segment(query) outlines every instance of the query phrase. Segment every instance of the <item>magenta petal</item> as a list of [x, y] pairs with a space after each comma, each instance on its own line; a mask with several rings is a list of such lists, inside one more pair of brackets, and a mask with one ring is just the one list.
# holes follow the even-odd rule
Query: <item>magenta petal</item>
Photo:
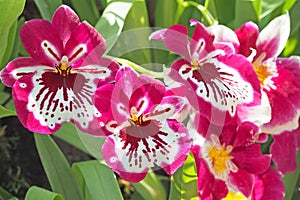
[[0, 75], [1, 77], [1, 81], [7, 86], [12, 87], [16, 80], [17, 80], [23, 76], [26, 75], [33, 73], [37, 70], [43, 66], [39, 66], [39, 63], [34, 60], [30, 58], [20, 57], [22, 58], [17, 58], [7, 64], [7, 66], [2, 70]]
[[42, 64], [50, 66], [55, 67], [55, 64], [59, 62], [61, 57], [63, 53], [63, 45], [58, 34], [55, 29], [50, 22], [43, 20], [38, 19], [34, 19], [27, 22], [23, 25], [20, 31], [20, 36], [23, 44], [25, 48], [32, 58], [38, 62]]
[[245, 171], [246, 170], [239, 169], [238, 172], [234, 173], [235, 172], [231, 172], [229, 176], [229, 180], [230, 184], [237, 188], [244, 196], [249, 197], [251, 194], [254, 187], [254, 176], [251, 174]]
[[170, 27], [165, 31], [164, 36], [164, 42], [166, 47], [171, 51], [175, 52], [175, 53], [183, 56], [187, 59], [190, 60], [191, 55], [189, 54], [188, 45], [188, 31], [187, 27], [184, 26], [179, 24], [177, 24]]
[[65, 5], [62, 5], [57, 9], [52, 18], [52, 24], [55, 28], [59, 34], [62, 41], [64, 46], [70, 37], [72, 32], [80, 23], [80, 21], [78, 17], [74, 11], [69, 7]]
[[257, 200], [280, 200], [284, 199], [285, 193], [284, 185], [282, 181], [282, 174], [278, 171], [270, 167], [265, 173], [258, 176], [256, 174], [255, 179], [255, 183], [254, 190], [252, 195], [252, 199]]
[[40, 121], [42, 120], [36, 118], [33, 113], [28, 110], [29, 98], [31, 92], [34, 86], [33, 87], [32, 79], [33, 75], [27, 75], [29, 76], [24, 76], [17, 81], [15, 83], [13, 88], [13, 92], [12, 92], [15, 104], [17, 114], [20, 121], [23, 125], [24, 127], [33, 132], [35, 132], [43, 134], [50, 134], [55, 132], [60, 128], [61, 124], [55, 124], [51, 129], [46, 125], [42, 125]]
[[247, 147], [238, 147], [234, 148], [231, 154], [234, 158], [233, 160], [235, 164], [237, 164], [238, 167], [243, 169], [253, 174], [260, 174], [264, 172], [269, 168], [271, 160], [271, 156], [262, 154], [260, 150], [260, 146], [259, 144], [255, 144]]
[[247, 57], [250, 56], [251, 52], [251, 50], [250, 48], [256, 49], [256, 42], [259, 34], [259, 30], [257, 26], [257, 25], [252, 22], [248, 22], [244, 24], [241, 27], [235, 31], [236, 34], [240, 43], [240, 46], [239, 53]]
[[106, 47], [106, 43], [103, 37], [98, 33], [96, 29], [86, 22], [82, 22], [72, 33], [69, 40], [68, 41], [65, 46], [65, 53], [69, 59], [69, 62], [74, 63], [75, 61], [78, 66], [80, 64], [80, 62], [76, 62], [77, 61], [83, 59], [88, 56], [88, 54], [96, 48], [97, 50], [98, 56], [101, 57], [105, 51]]
[[280, 135], [273, 135], [274, 141], [271, 146], [270, 149], [270, 153], [272, 154], [272, 158], [276, 165], [279, 171], [283, 172], [284, 174], [286, 173], [295, 171], [297, 168], [296, 155], [297, 157], [297, 133], [299, 136], [299, 129], [296, 130], [291, 132], [286, 131], [286, 132], [281, 133]]

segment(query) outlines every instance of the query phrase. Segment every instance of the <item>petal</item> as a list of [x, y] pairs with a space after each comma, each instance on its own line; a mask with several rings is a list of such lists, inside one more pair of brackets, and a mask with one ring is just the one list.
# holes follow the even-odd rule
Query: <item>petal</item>
[[32, 58], [41, 64], [50, 66], [54, 67], [59, 62], [61, 57], [63, 53], [63, 45], [58, 34], [55, 29], [50, 22], [45, 20], [35, 19], [27, 22], [23, 25], [20, 31], [20, 36], [23, 44], [25, 48]]
[[[173, 174], [183, 163], [190, 149], [190, 140], [186, 129], [182, 124], [170, 122], [166, 123], [163, 123], [163, 127], [151, 136], [143, 137], [135, 137], [126, 133], [126, 129], [121, 130], [121, 132], [108, 136], [108, 137], [102, 148], [103, 157], [108, 165], [116, 172], [121, 175], [124, 173], [132, 173], [132, 177], [122, 177], [131, 180], [139, 180], [135, 176], [143, 177], [140, 175], [145, 173], [152, 167], [158, 166], [167, 170], [167, 173]], [[179, 132], [174, 131], [174, 127], [170, 128], [174, 125]], [[127, 127], [132, 129], [132, 126]]]
[[236, 51], [237, 53], [240, 45], [240, 44], [237, 36], [234, 31], [233, 31], [229, 28], [225, 26], [221, 25], [215, 25], [207, 28], [209, 32], [213, 34], [215, 36], [214, 41], [214, 43], [218, 43], [219, 42], [224, 43], [228, 43], [233, 45], [235, 51], [231, 52], [233, 53]]
[[9, 87], [12, 87], [15, 82], [16, 81], [23, 76], [31, 74], [36, 72], [36, 71], [48, 69], [50, 70], [54, 68], [52, 68], [47, 66], [40, 65], [39, 63], [32, 59], [31, 58], [21, 57], [22, 58], [17, 58], [7, 64], [7, 65], [1, 72], [1, 80], [3, 83], [4, 84]]
[[106, 47], [106, 44], [104, 38], [98, 33], [96, 29], [86, 22], [82, 22], [81, 24], [77, 26], [75, 30], [72, 33], [68, 41], [65, 46], [65, 53], [68, 58], [70, 63], [76, 63], [76, 65], [80, 65], [84, 58], [88, 56], [93, 50], [93, 54], [97, 54], [100, 58], [102, 56], [105, 51]]
[[245, 171], [241, 169], [239, 169], [238, 172], [235, 173], [231, 172], [229, 176], [229, 181], [232, 186], [233, 186], [245, 196], [248, 197], [250, 196], [254, 187], [254, 176]]
[[262, 53], [266, 53], [265, 59], [269, 58], [276, 57], [281, 53], [285, 46], [289, 36], [290, 32], [290, 20], [289, 15], [287, 12], [286, 14], [279, 16], [274, 19], [263, 29], [259, 35], [256, 46], [257, 46], [257, 55], [261, 55]]
[[254, 199], [275, 200], [280, 200], [284, 199], [285, 194], [285, 190], [284, 185], [282, 181], [282, 174], [278, 171], [270, 167], [265, 173], [258, 176], [255, 176], [255, 182], [253, 195]]
[[247, 147], [242, 147], [234, 148], [231, 154], [234, 158], [233, 157], [233, 162], [241, 169], [243, 169], [250, 173], [255, 174], [260, 174], [264, 172], [269, 168], [271, 160], [271, 156], [262, 154], [260, 150], [260, 146], [259, 144], [255, 144]]
[[178, 24], [172, 26], [167, 29], [164, 29], [154, 33], [150, 36], [151, 39], [155, 39], [164, 40], [164, 45], [165, 43], [166, 48], [175, 53], [183, 56], [187, 59], [191, 58], [189, 53], [188, 46], [188, 30], [185, 26]]
[[299, 131], [299, 127], [297, 130], [289, 132], [289, 131], [284, 132], [279, 135], [273, 135], [274, 141], [270, 147], [270, 153], [272, 154], [272, 158], [277, 167], [277, 169], [285, 174], [286, 173], [295, 171], [297, 168], [296, 155], [297, 157], [297, 134], [300, 134]]
[[262, 90], [261, 103], [262, 104], [255, 106], [239, 105], [237, 109], [237, 113], [239, 118], [241, 122], [248, 121], [252, 122], [258, 126], [260, 126], [266, 123], [270, 122], [271, 118], [271, 107], [267, 94], [263, 91]]
[[[32, 76], [25, 76], [17, 81], [14, 86], [15, 94], [15, 98], [19, 99], [21, 98], [27, 104], [26, 107], [27, 111], [44, 127], [46, 127], [48, 131], [55, 132], [62, 123], [71, 121], [75, 123], [82, 131], [92, 133], [104, 135], [96, 130], [101, 128], [94, 125], [98, 123], [97, 119], [100, 115], [99, 111], [96, 109], [92, 101], [92, 97], [93, 93], [96, 89], [96, 85], [91, 77], [86, 77], [82, 74], [72, 73], [65, 77], [62, 77], [58, 72], [47, 70], [45, 71], [38, 71]], [[27, 96], [23, 95], [21, 92], [29, 87]], [[90, 126], [91, 123], [94, 126]]]
[[73, 31], [80, 23], [79, 17], [77, 15], [71, 8], [65, 5], [62, 5], [57, 9], [53, 15], [52, 20], [52, 24], [55, 28], [59, 34], [62, 41], [64, 46], [70, 37]]
[[251, 54], [252, 53], [251, 48], [256, 49], [256, 42], [259, 34], [259, 30], [257, 25], [255, 23], [251, 22], [248, 22], [244, 24], [239, 28], [235, 31], [235, 32], [238, 38], [240, 44], [239, 53], [247, 57], [249, 57]]

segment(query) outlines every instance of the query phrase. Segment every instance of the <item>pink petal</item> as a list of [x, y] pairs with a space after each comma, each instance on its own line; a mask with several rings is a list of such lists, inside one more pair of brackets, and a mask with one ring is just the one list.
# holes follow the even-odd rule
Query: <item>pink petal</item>
[[285, 46], [289, 36], [290, 32], [290, 20], [288, 12], [284, 15], [282, 15], [274, 19], [263, 29], [259, 35], [257, 42], [257, 55], [261, 55], [262, 53], [266, 53], [265, 59], [276, 57], [281, 53]]
[[240, 44], [239, 53], [247, 57], [252, 53], [251, 48], [256, 49], [256, 42], [259, 34], [259, 30], [257, 26], [257, 25], [252, 22], [248, 22], [244, 24], [239, 28], [235, 32], [238, 38]]
[[254, 189], [252, 196], [252, 199], [255, 200], [262, 200], [260, 199], [267, 200], [280, 200], [284, 199], [285, 193], [284, 185], [282, 181], [282, 174], [278, 171], [270, 167], [265, 173], [258, 176], [256, 174], [255, 178], [255, 182]]
[[61, 57], [63, 53], [63, 45], [58, 34], [55, 29], [50, 22], [43, 20], [38, 19], [34, 19], [26, 22], [22, 27], [20, 31], [20, 36], [23, 44], [25, 48], [30, 55], [33, 59], [41, 64], [50, 66], [54, 67], [59, 62]]
[[271, 160], [271, 156], [269, 155], [265, 155], [261, 153], [260, 146], [259, 144], [255, 144], [247, 147], [235, 147], [231, 153], [231, 155], [234, 157], [233, 162], [241, 169], [243, 169], [250, 173], [255, 174], [260, 174], [264, 172], [269, 168]]
[[[209, 32], [213, 34], [215, 36], [214, 41], [214, 43], [228, 43], [233, 45], [234, 49], [234, 51], [230, 53], [233, 53], [238, 52], [238, 51], [240, 44], [238, 39], [237, 36], [234, 31], [233, 31], [229, 28], [225, 26], [221, 25], [215, 25], [207, 28]], [[222, 48], [218, 48], [216, 49], [220, 49]]]
[[150, 40], [164, 40], [165, 36], [165, 31], [166, 33], [167, 29], [163, 29], [156, 31], [152, 33], [149, 37]]
[[233, 144], [234, 147], [239, 147], [243, 146], [246, 147], [253, 144], [254, 142], [254, 138], [258, 136], [259, 132], [259, 127], [254, 124], [250, 122], [245, 122], [240, 124], [239, 123]]
[[164, 31], [160, 31], [159, 33], [160, 35], [163, 34], [161, 37], [157, 36], [159, 34], [155, 34], [151, 37], [154, 39], [158, 38], [162, 38], [164, 41], [166, 48], [170, 50], [171, 51], [175, 52], [175, 53], [183, 56], [187, 59], [191, 58], [190, 57], [190, 55], [188, 52], [188, 31], [187, 27], [184, 26], [179, 24], [177, 24], [170, 27]]
[[15, 104], [17, 114], [20, 121], [23, 125], [24, 127], [33, 132], [35, 132], [43, 134], [49, 134], [53, 133], [59, 129], [61, 125], [56, 123], [50, 128], [46, 125], [45, 121], [42, 122], [40, 121], [45, 119], [39, 119], [27, 108], [30, 107], [34, 107], [34, 105], [29, 105], [29, 100], [34, 86], [32, 82], [33, 74], [30, 75], [26, 76], [24, 76], [16, 81], [13, 88], [13, 92], [12, 92]]
[[30, 58], [20, 57], [22, 58], [17, 58], [7, 64], [7, 65], [1, 72], [1, 81], [7, 86], [12, 87], [15, 82], [16, 81], [20, 78], [25, 75], [28, 75], [34, 73], [39, 70], [45, 70], [43, 69], [48, 68], [47, 66], [43, 66], [34, 60]]
[[69, 38], [70, 38], [71, 34], [76, 27], [80, 24], [80, 21], [78, 17], [74, 11], [69, 7], [65, 5], [62, 5], [56, 10], [52, 18], [52, 24], [55, 28], [59, 34], [62, 41], [64, 45], [65, 45]]
[[[101, 57], [105, 51], [106, 47], [106, 44], [104, 38], [97, 32], [98, 31], [86, 22], [82, 22], [72, 33], [69, 40], [68, 41], [65, 46], [65, 55], [69, 58], [69, 62], [71, 63], [75, 63], [76, 61], [76, 66], [80, 65], [83, 59], [88, 56], [90, 52], [94, 50], [96, 51], [99, 57]], [[80, 60], [81, 62], [77, 62]]]
[[215, 198], [220, 199], [225, 198], [228, 192], [228, 189], [225, 182], [222, 180], [215, 179], [212, 173], [211, 173], [207, 164], [202, 158], [200, 148], [199, 146], [195, 146], [192, 150], [195, 160], [197, 169], [198, 181], [198, 197], [201, 199], [215, 199]]
[[250, 196], [253, 190], [254, 186], [254, 176], [251, 174], [245, 171], [246, 170], [239, 169], [238, 172], [234, 173], [235, 172], [231, 172], [229, 176], [229, 181], [231, 185], [232, 185], [245, 196], [248, 197]]
[[297, 157], [297, 135], [299, 135], [299, 127], [297, 130], [289, 132], [289, 131], [284, 132], [278, 135], [273, 135], [274, 141], [271, 146], [270, 148], [270, 152], [272, 155], [272, 159], [276, 165], [278, 170], [284, 173], [292, 172], [296, 170], [297, 168], [296, 155]]
[[[108, 137], [102, 148], [103, 157], [108, 165], [116, 172], [121, 175], [124, 173], [132, 173], [132, 176], [137, 176], [141, 177], [151, 168], [157, 166], [165, 169], [168, 173], [173, 174], [183, 163], [186, 157], [189, 152], [190, 146], [189, 136], [186, 129], [183, 125], [173, 121], [168, 121], [168, 123], [163, 123], [161, 130], [157, 129], [155, 130], [148, 126], [148, 127], [129, 126], [112, 135], [108, 136]], [[127, 134], [134, 129], [140, 129], [139, 132], [144, 134], [148, 131], [156, 131], [148, 136], [136, 137], [131, 134]], [[139, 180], [139, 178], [133, 177], [131, 178], [126, 176], [121, 178], [129, 178], [129, 180]]]

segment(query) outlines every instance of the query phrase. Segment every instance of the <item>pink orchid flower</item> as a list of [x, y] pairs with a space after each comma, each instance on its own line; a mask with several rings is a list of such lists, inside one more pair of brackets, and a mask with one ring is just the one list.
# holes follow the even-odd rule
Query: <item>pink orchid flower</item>
[[[237, 49], [238, 41], [234, 32], [227, 28], [223, 31], [217, 30], [218, 34], [214, 34], [197, 20], [191, 20], [191, 24], [195, 26], [194, 32], [190, 41], [188, 38], [188, 28], [180, 24], [174, 25], [167, 29], [160, 30], [154, 33], [149, 37], [152, 39], [163, 40], [166, 47], [170, 50], [184, 57], [177, 60], [172, 64], [168, 77], [167, 83], [171, 87], [175, 87], [183, 93], [182, 95], [187, 97], [192, 106], [199, 111], [213, 123], [221, 125], [232, 122], [236, 115], [236, 105], [243, 104], [255, 105], [260, 103], [260, 89], [258, 80], [250, 62], [243, 56], [235, 54], [235, 47]], [[232, 37], [226, 42], [220, 41], [224, 38], [222, 34]]]
[[20, 32], [20, 36], [25, 48], [31, 57], [24, 57], [18, 58], [10, 62], [1, 72], [1, 80], [5, 85], [13, 88], [13, 96], [18, 116], [22, 124], [31, 131], [46, 134], [52, 133], [58, 130], [63, 122], [73, 122], [82, 130], [93, 134], [97, 134], [98, 124], [97, 118], [101, 115], [97, 110], [94, 105], [91, 97], [98, 86], [113, 81], [118, 67], [116, 63], [110, 60], [101, 57], [105, 51], [106, 46], [104, 38], [90, 25], [86, 22], [80, 22], [78, 16], [68, 7], [63, 5], [58, 8], [54, 14], [51, 22], [45, 20], [37, 19], [31, 20], [25, 23]]
[[[293, 56], [289, 58], [277, 58], [284, 48], [288, 38], [290, 30], [290, 22], [289, 15], [285, 14], [274, 19], [260, 32], [259, 31], [257, 25], [251, 22], [247, 22], [235, 31], [240, 42], [239, 52], [253, 60], [252, 61], [253, 67], [260, 81], [260, 84], [263, 91], [267, 95], [271, 108], [271, 120], [261, 127], [263, 132], [273, 134], [278, 134], [286, 130], [292, 130], [298, 128], [298, 119], [300, 115], [300, 100], [300, 85], [296, 79], [300, 74], [300, 61], [299, 57]], [[251, 48], [254, 53], [255, 54], [251, 54]]]
[[170, 175], [174, 173], [183, 163], [190, 150], [191, 143], [188, 131], [183, 124], [178, 122], [174, 118], [181, 110], [184, 104], [184, 100], [171, 94], [160, 81], [156, 80], [145, 75], [138, 75], [128, 67], [119, 70], [116, 76], [116, 83], [99, 87], [95, 94], [95, 105], [102, 114], [100, 122], [107, 135], [106, 140], [102, 148], [102, 153], [105, 160], [108, 165], [123, 178], [129, 181], [137, 182], [143, 179], [146, 175], [149, 169], [156, 167], [162, 168]]
[[[206, 193], [210, 196], [213, 196], [217, 194], [222, 194], [222, 198], [218, 199], [226, 198], [228, 191], [238, 191], [247, 198], [251, 196], [254, 186], [254, 175], [264, 173], [269, 168], [271, 159], [270, 155], [263, 155], [260, 150], [260, 145], [255, 143], [258, 135], [258, 127], [252, 123], [246, 122], [239, 125], [232, 124], [222, 127], [213, 125], [204, 117], [198, 114], [194, 119], [202, 124], [202, 128], [198, 130], [201, 136], [208, 139], [206, 139], [199, 142], [195, 139], [192, 149], [196, 163], [198, 175], [198, 183], [199, 193], [203, 196], [203, 192], [212, 190], [208, 188], [217, 188], [221, 191], [215, 191], [212, 193]], [[210, 177], [210, 181], [203, 181], [206, 177]], [[227, 185], [225, 189], [224, 183]], [[204, 197], [200, 195], [201, 199]]]

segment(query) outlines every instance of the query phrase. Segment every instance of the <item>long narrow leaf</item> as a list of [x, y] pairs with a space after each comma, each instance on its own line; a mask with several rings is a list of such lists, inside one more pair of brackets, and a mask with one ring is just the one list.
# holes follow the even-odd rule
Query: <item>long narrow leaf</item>
[[58, 7], [62, 4], [62, 0], [34, 0], [35, 4], [36, 4], [41, 15], [43, 19], [45, 19], [50, 21], [52, 17], [53, 14]]
[[[286, 195], [285, 196], [285, 200], [293, 200], [298, 198], [294, 195], [294, 191], [298, 191], [297, 182], [299, 180], [300, 176], [300, 152], [298, 152], [297, 157], [297, 161], [298, 167], [296, 171], [295, 172], [286, 174], [283, 178], [283, 181], [285, 185], [285, 190]], [[296, 197], [293, 197], [294, 196]]]
[[0, 1], [0, 47], [0, 59], [1, 61], [5, 52], [9, 30], [12, 25], [17, 19], [19, 15], [20, 15], [24, 8], [25, 2], [25, 0], [17, 0], [3, 1], [4, 0]]
[[118, 38], [121, 33], [124, 26], [124, 23], [129, 11], [131, 8], [134, 1], [135, 0], [120, 0], [118, 1], [114, 1], [109, 4], [105, 9], [101, 17], [97, 23], [96, 23], [95, 27], [100, 34], [106, 39], [107, 47], [106, 52], [109, 52], [113, 46], [116, 42]]
[[9, 110], [6, 108], [0, 105], [0, 118], [11, 116], [16, 116], [16, 113], [14, 111], [10, 110]]
[[18, 23], [17, 19], [13, 24], [9, 30], [7, 39], [7, 43], [4, 54], [3, 55], [2, 60], [0, 60], [0, 66], [5, 66], [9, 60], [12, 53], [12, 51], [14, 46], [14, 42], [16, 37]]
[[79, 187], [73, 174], [68, 162], [59, 148], [53, 140], [49, 135], [44, 135], [36, 133], [35, 132], [34, 136], [37, 149], [43, 166], [50, 184], [53, 191], [58, 193], [62, 195], [66, 200], [82, 200], [83, 198], [80, 192]]
[[198, 199], [197, 184], [197, 177], [195, 164], [194, 159], [192, 155], [189, 155], [186, 161], [182, 167], [178, 169], [172, 177], [171, 184], [171, 189], [170, 193], [169, 200], [186, 199]]
[[3, 188], [0, 186], [0, 200], [19, 200], [17, 198], [12, 195]]
[[82, 193], [84, 194], [84, 199], [87, 200], [112, 199], [116, 200], [123, 199], [122, 195], [118, 184], [115, 176], [113, 172], [110, 168], [96, 160], [81, 162], [73, 164], [72, 169], [77, 179], [81, 184]]
[[133, 183], [133, 185], [137, 191], [144, 199], [151, 200], [165, 200], [167, 197], [166, 192], [162, 184], [158, 178], [152, 171], [148, 172], [146, 178], [141, 181], [137, 183]]
[[61, 195], [47, 190], [36, 186], [31, 186], [33, 187], [30, 187], [26, 194], [25, 199], [26, 200], [63, 200], [63, 199]]
[[101, 152], [101, 148], [103, 144], [105, 139], [103, 138], [94, 137], [86, 133], [84, 133], [78, 130], [73, 124], [69, 123], [65, 123], [59, 130], [59, 131], [54, 134], [57, 137], [67, 142], [81, 150], [86, 153], [98, 159], [103, 159]]
[[71, 0], [71, 2], [75, 9], [81, 19], [81, 20], [85, 20], [92, 24], [93, 25], [96, 23], [99, 18], [100, 15], [99, 14], [98, 8], [97, 8], [95, 0], [84, 0], [86, 1], [80, 0]]

